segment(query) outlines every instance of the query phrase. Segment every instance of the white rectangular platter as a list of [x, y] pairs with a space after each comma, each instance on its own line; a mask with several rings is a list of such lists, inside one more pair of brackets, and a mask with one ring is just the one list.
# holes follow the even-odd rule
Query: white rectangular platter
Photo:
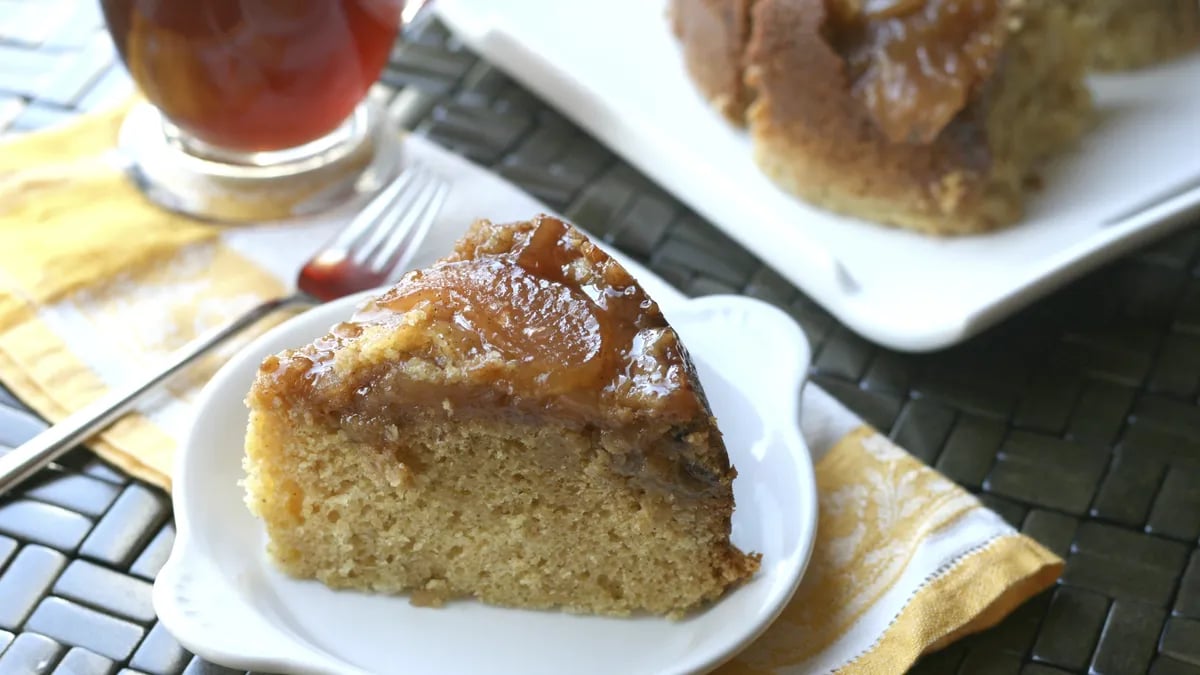
[[560, 0], [440, 0], [433, 6], [459, 38], [557, 108], [798, 286], [843, 322], [867, 338], [898, 350], [933, 350], [964, 340], [1056, 287], [1166, 231], [1200, 218], [1200, 55], [1132, 74], [1092, 78], [1098, 109], [1096, 125], [1079, 146], [1046, 169], [1043, 189], [1031, 199], [1026, 217], [1018, 225], [994, 234], [955, 238], [931, 238], [838, 215], [808, 205], [777, 189], [753, 164], [748, 136], [724, 122], [692, 88], [667, 20], [665, 0], [564, 1]]

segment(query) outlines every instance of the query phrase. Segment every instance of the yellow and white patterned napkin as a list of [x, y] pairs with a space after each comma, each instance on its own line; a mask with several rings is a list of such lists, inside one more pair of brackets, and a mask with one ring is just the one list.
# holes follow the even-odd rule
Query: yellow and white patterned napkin
[[[344, 223], [354, 205], [332, 215], [284, 224], [226, 227], [200, 224], [150, 206], [124, 177], [113, 147], [120, 110], [0, 145], [0, 379], [24, 401], [53, 421], [79, 408], [201, 332], [286, 289], [301, 261]], [[890, 673], [904, 670], [921, 655], [996, 622], [1022, 602], [1054, 582], [1063, 562], [1030, 539], [1017, 533], [974, 498], [866, 426], [815, 386], [807, 387], [801, 424], [815, 456], [820, 508], [818, 538], [808, 572], [794, 599], [765, 634], [719, 672], [729, 673]], [[188, 425], [195, 393], [237, 344], [192, 370], [89, 444], [101, 455], [140, 478], [169, 489], [174, 450]], [[407, 138], [403, 150], [452, 180], [452, 197], [414, 262], [423, 265], [447, 249], [466, 223], [481, 215], [500, 220], [524, 218], [545, 208], [507, 183], [418, 138]], [[658, 282], [644, 279], [652, 296]]]
[[968, 493], [868, 426], [817, 386], [809, 385], [803, 396], [801, 426], [815, 461], [819, 508], [818, 532], [812, 560], [796, 595], [768, 631], [719, 673], [746, 675], [762, 673], [901, 673], [919, 657], [970, 633], [989, 628], [1030, 597], [1053, 584], [1062, 570], [1062, 561], [1028, 537], [1022, 535]]

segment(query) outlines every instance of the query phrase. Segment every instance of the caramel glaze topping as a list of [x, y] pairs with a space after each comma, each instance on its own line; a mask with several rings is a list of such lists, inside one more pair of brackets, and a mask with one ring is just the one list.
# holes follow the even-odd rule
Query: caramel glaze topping
[[853, 95], [866, 107], [883, 133], [893, 142], [930, 143], [965, 108], [977, 88], [992, 75], [998, 60], [1005, 32], [1004, 0], [831, 0], [829, 29], [834, 47], [845, 57]]
[[350, 435], [384, 445], [396, 442], [405, 418], [431, 415], [459, 419], [552, 420], [594, 433], [613, 458], [613, 467], [649, 485], [702, 496], [731, 481], [734, 474], [723, 454], [696, 450], [722, 445], [687, 353], [657, 307], [624, 269], [569, 225], [545, 215], [526, 223], [499, 226], [480, 220], [456, 247], [455, 252], [427, 269], [409, 273], [400, 282], [313, 344], [265, 359], [252, 394], [325, 416]]

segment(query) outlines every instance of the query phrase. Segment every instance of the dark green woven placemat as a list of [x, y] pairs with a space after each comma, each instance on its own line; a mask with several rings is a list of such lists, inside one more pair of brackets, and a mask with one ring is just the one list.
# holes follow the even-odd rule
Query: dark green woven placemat
[[[1200, 674], [1200, 252], [1200, 223], [1080, 280], [966, 344], [931, 355], [908, 355], [877, 347], [850, 332], [774, 272], [522, 88], [466, 50], [437, 23], [428, 23], [397, 49], [384, 80], [398, 91], [391, 108], [408, 127], [498, 172], [634, 257], [689, 294], [744, 293], [778, 304], [800, 321], [814, 347], [812, 379], [1021, 528], [1069, 560], [1060, 585], [1027, 604], [1002, 624], [925, 659], [917, 670], [930, 673], [1114, 673]], [[148, 592], [173, 538], [168, 499], [80, 450], [0, 506], [0, 672], [36, 672], [109, 672], [128, 667], [145, 673], [226, 672], [189, 656], [156, 622]], [[102, 30], [94, 3], [0, 0], [0, 133], [20, 133], [65, 119], [120, 96], [129, 87]], [[0, 393], [0, 445], [15, 445], [42, 426], [11, 398]]]

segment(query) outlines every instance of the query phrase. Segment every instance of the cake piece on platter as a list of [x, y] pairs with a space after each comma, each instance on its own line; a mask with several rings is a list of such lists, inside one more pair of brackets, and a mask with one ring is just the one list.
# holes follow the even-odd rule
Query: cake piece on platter
[[[1087, 55], [1083, 35], [1060, 0], [751, 0], [748, 29], [726, 29], [725, 37], [743, 36], [741, 46], [722, 50], [744, 74], [738, 90], [685, 58], [692, 79], [710, 100], [737, 101], [744, 109], [723, 110], [727, 117], [747, 124], [758, 166], [783, 189], [825, 209], [935, 235], [985, 232], [1018, 221], [1043, 161], [1070, 146], [1091, 122], [1091, 97], [1084, 81]], [[680, 30], [680, 26], [733, 26], [719, 18], [744, 9], [731, 0], [674, 0], [671, 14], [686, 55], [698, 49], [689, 39], [704, 39], [706, 32]]]

